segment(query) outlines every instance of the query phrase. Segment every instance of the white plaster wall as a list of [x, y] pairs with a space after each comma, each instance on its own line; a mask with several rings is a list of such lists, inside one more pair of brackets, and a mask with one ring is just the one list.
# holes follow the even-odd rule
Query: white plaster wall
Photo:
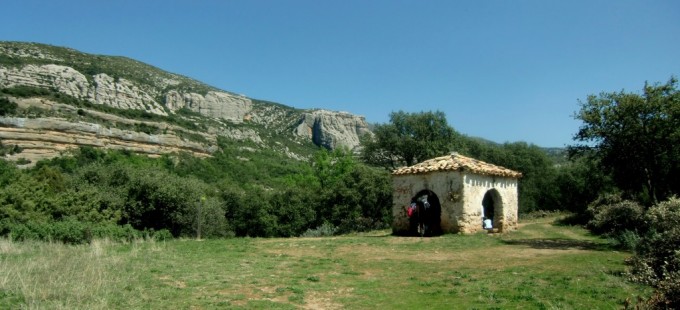
[[516, 229], [518, 215], [517, 180], [512, 178], [496, 177], [471, 174], [455, 171], [446, 171], [421, 174], [393, 175], [393, 233], [407, 233], [409, 226], [408, 218], [406, 214], [406, 207], [417, 193], [423, 190], [431, 190], [436, 194], [441, 206], [441, 228], [444, 233], [473, 232], [482, 230], [481, 221], [482, 201], [486, 192], [492, 189], [497, 189], [502, 202], [503, 215], [497, 213], [495, 225], [500, 224], [503, 231]]
[[494, 189], [499, 193], [502, 205], [503, 214], [496, 214], [494, 221], [494, 227], [497, 227], [504, 231], [516, 229], [518, 216], [518, 201], [517, 194], [518, 190], [517, 183], [517, 179], [500, 177], [471, 174], [466, 173], [463, 175], [464, 183], [464, 193], [463, 214], [462, 219], [459, 223], [461, 231], [472, 232], [482, 230], [481, 224], [482, 202], [485, 195], [489, 190]]

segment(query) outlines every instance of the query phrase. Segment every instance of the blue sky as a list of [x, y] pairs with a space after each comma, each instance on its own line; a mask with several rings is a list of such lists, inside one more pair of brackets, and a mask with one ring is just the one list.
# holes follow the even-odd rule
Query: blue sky
[[68, 1], [0, 0], [2, 11], [0, 22], [0, 40], [37, 42], [70, 47], [89, 53], [130, 57], [172, 72], [193, 78], [222, 89], [299, 108], [323, 108], [363, 115], [371, 123], [387, 123], [391, 111], [413, 112], [441, 110], [446, 113], [449, 124], [461, 133], [500, 142], [524, 141], [546, 147], [560, 147], [570, 144], [580, 124], [573, 116], [588, 95], [614, 91], [640, 92], [645, 82], [666, 82], [672, 75], [680, 76], [680, 1], [604, 1], [500, 0], [477, 1], [321, 0], [107, 1], [100, 0]]

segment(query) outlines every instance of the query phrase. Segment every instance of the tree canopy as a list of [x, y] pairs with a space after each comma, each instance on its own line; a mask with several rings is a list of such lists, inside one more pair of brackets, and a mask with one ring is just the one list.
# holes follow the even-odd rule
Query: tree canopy
[[[522, 172], [523, 176], [519, 181], [519, 211], [523, 213], [544, 209], [553, 210], [570, 208], [566, 205], [560, 202], [560, 193], [554, 188], [575, 188], [571, 184], [574, 180], [567, 178], [559, 178], [553, 163], [544, 150], [537, 146], [523, 142], [498, 144], [481, 139], [464, 136], [448, 125], [444, 112], [428, 112], [410, 113], [399, 111], [390, 114], [390, 123], [377, 125], [374, 131], [375, 136], [364, 136], [362, 142], [363, 150], [361, 156], [366, 163], [392, 169], [404, 165], [410, 165], [454, 151], [484, 161]], [[566, 184], [555, 184], [563, 180]]]
[[580, 102], [581, 107], [575, 118], [584, 121], [574, 139], [581, 143], [569, 148], [572, 155], [588, 155], [599, 161], [606, 172], [611, 174], [616, 185], [629, 196], [650, 205], [680, 192], [680, 179], [676, 177], [680, 171], [680, 162], [676, 159], [680, 157], [680, 95], [677, 89], [677, 79], [672, 78], [665, 84], [645, 85], [642, 94], [628, 93], [622, 91], [617, 93], [603, 93], [598, 96], [590, 95], [585, 102]]
[[453, 140], [457, 137], [457, 133], [447, 123], [445, 114], [441, 111], [431, 112], [410, 113], [402, 111], [390, 113], [390, 122], [386, 124], [377, 124], [374, 129], [374, 136], [367, 135], [361, 138], [364, 149], [362, 153], [362, 159], [368, 163], [393, 169], [404, 164], [409, 166], [427, 159], [445, 154], [449, 151]]

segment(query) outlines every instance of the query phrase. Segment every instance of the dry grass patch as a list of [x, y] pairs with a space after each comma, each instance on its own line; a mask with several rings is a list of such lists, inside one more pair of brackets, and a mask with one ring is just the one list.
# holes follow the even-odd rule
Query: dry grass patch
[[117, 288], [125, 279], [125, 275], [115, 272], [119, 267], [120, 260], [114, 256], [108, 255], [110, 244], [105, 241], [96, 242], [91, 245], [67, 246], [60, 244], [35, 242], [15, 243], [3, 239], [3, 246], [0, 276], [0, 290], [20, 300], [29, 307], [50, 308], [68, 308], [70, 304], [93, 309], [100, 309], [107, 308], [107, 302], [101, 298]]

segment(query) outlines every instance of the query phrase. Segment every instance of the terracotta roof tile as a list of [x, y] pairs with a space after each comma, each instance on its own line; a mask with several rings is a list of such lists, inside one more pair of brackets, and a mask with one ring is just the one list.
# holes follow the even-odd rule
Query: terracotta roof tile
[[519, 178], [523, 175], [519, 172], [515, 171], [499, 166], [461, 155], [457, 153], [453, 153], [450, 155], [430, 159], [409, 167], [402, 167], [395, 170], [391, 174], [396, 175], [413, 174], [426, 173], [436, 171], [468, 171], [479, 174], [486, 175]]

